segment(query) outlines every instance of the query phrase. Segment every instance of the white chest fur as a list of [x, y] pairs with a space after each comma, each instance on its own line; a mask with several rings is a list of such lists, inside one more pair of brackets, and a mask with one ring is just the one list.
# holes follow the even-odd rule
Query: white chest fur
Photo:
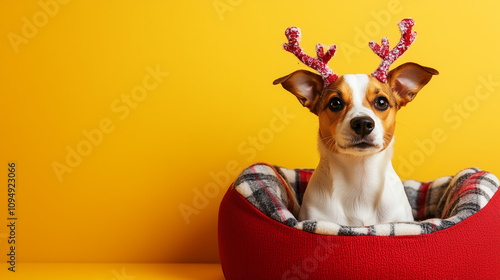
[[401, 181], [395, 172], [391, 163], [393, 142], [383, 151], [372, 155], [359, 157], [354, 155], [331, 153], [319, 139], [319, 147], [321, 158], [318, 166], [311, 177], [304, 197], [299, 215], [299, 220], [317, 220], [328, 221], [347, 226], [362, 226], [399, 221], [412, 221], [413, 219], [410, 206]]

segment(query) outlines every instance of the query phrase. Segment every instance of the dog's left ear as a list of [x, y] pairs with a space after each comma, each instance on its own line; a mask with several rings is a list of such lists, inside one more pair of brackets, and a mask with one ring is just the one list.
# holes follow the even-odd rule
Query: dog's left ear
[[405, 63], [390, 71], [387, 77], [388, 83], [392, 90], [396, 95], [397, 102], [399, 107], [405, 106], [409, 102], [413, 100], [418, 92], [430, 81], [433, 75], [439, 75], [438, 71], [429, 67], [425, 67], [415, 63]]
[[295, 95], [300, 102], [303, 106], [308, 108], [313, 113], [317, 115], [316, 108], [316, 104], [322, 91], [324, 82], [321, 76], [306, 70], [298, 70], [286, 76], [277, 79], [272, 83], [275, 85], [280, 84], [288, 91]]

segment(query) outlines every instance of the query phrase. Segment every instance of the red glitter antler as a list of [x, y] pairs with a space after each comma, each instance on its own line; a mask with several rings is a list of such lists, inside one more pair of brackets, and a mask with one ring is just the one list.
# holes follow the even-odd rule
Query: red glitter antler
[[283, 44], [284, 49], [289, 52], [292, 53], [301, 61], [306, 65], [314, 69], [319, 72], [323, 79], [325, 87], [334, 82], [338, 77], [327, 65], [328, 61], [335, 55], [336, 50], [336, 46], [332, 45], [325, 53], [324, 50], [324, 46], [321, 44], [317, 44], [316, 48], [317, 58], [314, 58], [306, 54], [300, 47], [299, 42], [301, 37], [301, 33], [299, 28], [295, 27], [290, 27], [286, 29], [285, 34], [289, 42]]
[[391, 64], [401, 56], [409, 47], [416, 38], [416, 32], [412, 32], [412, 28], [416, 22], [411, 18], [406, 18], [398, 23], [401, 34], [401, 38], [399, 42], [393, 49], [389, 51], [389, 42], [387, 37], [383, 37], [381, 41], [382, 46], [380, 46], [374, 41], [369, 42], [369, 45], [375, 54], [376, 54], [383, 59], [379, 66], [371, 75], [379, 80], [379, 81], [384, 83], [387, 82], [387, 73]]

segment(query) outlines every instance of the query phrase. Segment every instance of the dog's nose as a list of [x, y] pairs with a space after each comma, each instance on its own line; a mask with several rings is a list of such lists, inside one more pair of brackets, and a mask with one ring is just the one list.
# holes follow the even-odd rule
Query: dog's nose
[[371, 133], [371, 132], [374, 128], [375, 124], [373, 120], [371, 118], [367, 117], [357, 117], [352, 119], [350, 123], [351, 127], [357, 135], [359, 135], [362, 137]]

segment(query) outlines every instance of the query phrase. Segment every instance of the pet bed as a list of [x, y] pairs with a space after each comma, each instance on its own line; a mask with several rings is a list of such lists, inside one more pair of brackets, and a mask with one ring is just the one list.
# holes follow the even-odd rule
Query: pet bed
[[497, 191], [500, 182], [493, 174], [474, 168], [465, 169], [454, 176], [444, 177], [425, 183], [412, 180], [405, 181], [404, 186], [411, 205], [416, 222], [402, 222], [361, 227], [349, 227], [322, 221], [297, 221], [301, 199], [313, 170], [307, 169], [288, 169], [261, 163], [250, 166], [242, 172], [226, 193], [220, 205], [218, 231], [220, 260], [226, 279], [316, 279], [496, 279], [500, 279], [500, 199]]

